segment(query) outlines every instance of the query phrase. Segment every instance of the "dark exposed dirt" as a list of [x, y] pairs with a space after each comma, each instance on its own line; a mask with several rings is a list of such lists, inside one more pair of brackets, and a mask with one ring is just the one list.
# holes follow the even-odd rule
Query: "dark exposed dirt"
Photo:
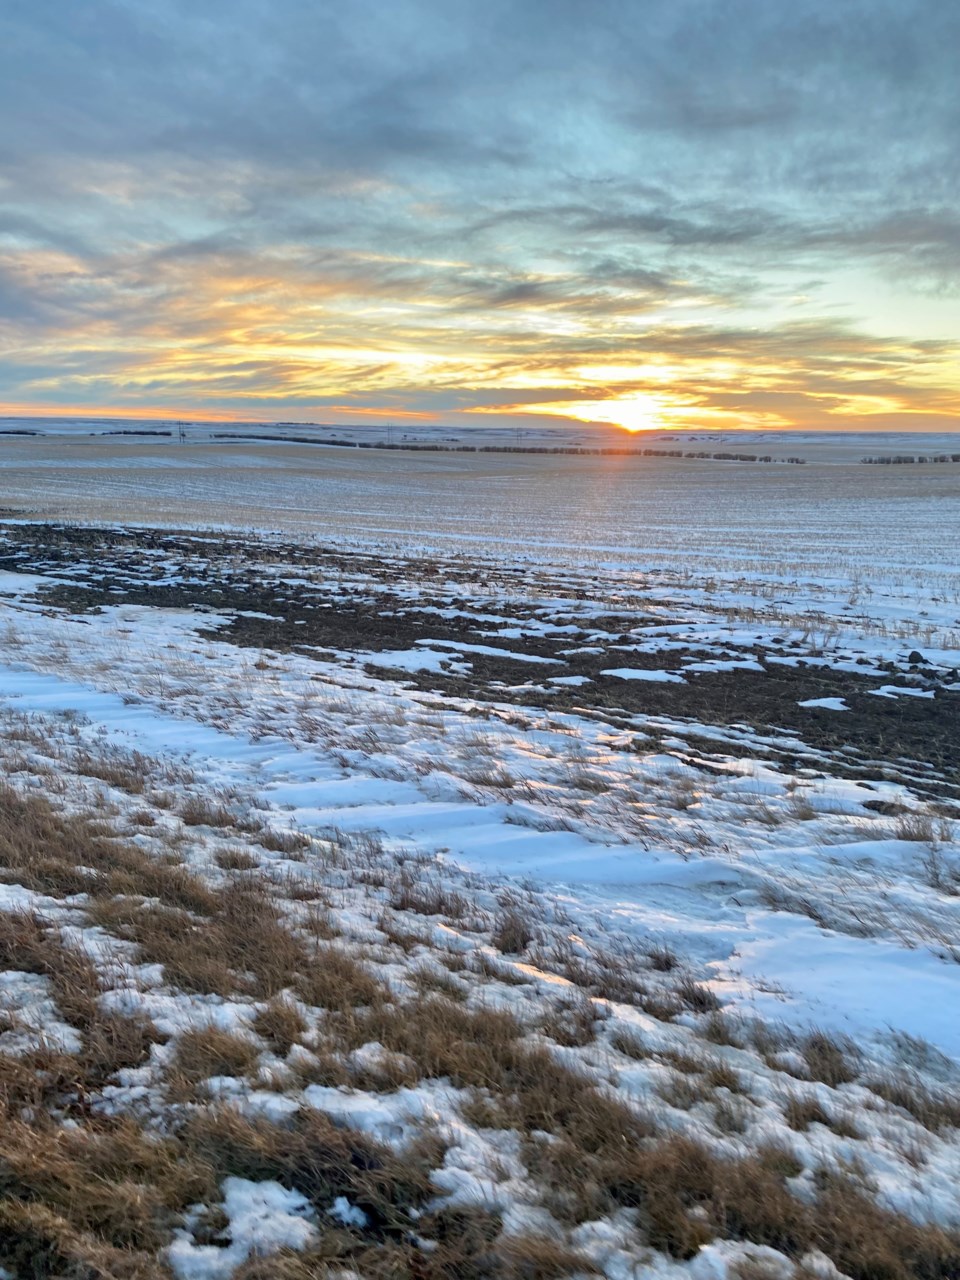
[[[387, 557], [225, 535], [193, 536], [150, 530], [35, 525], [6, 525], [0, 537], [0, 569], [48, 574], [60, 580], [41, 595], [48, 607], [80, 612], [123, 604], [216, 612], [230, 618], [210, 634], [240, 646], [363, 662], [363, 655], [411, 648], [428, 641], [493, 647], [497, 654], [451, 650], [448, 670], [395, 674], [420, 689], [485, 702], [532, 704], [590, 715], [654, 736], [682, 736], [696, 751], [742, 751], [743, 731], [751, 733], [750, 754], [758, 754], [755, 734], [773, 739], [765, 753], [793, 767], [821, 762], [850, 777], [899, 777], [931, 795], [960, 797], [960, 694], [945, 687], [958, 677], [923, 663], [879, 664], [862, 657], [857, 671], [819, 664], [809, 647], [758, 631], [753, 649], [714, 647], [668, 648], [655, 653], [623, 650], [637, 640], [636, 629], [689, 620], [681, 600], [674, 619], [661, 597], [645, 599], [642, 582], [628, 597], [603, 598], [603, 584], [481, 563], [475, 560]], [[689, 673], [681, 684], [626, 680], [601, 673], [612, 666], [676, 671], [687, 663], [719, 658], [752, 659], [762, 668]], [[910, 684], [935, 696], [887, 698], [872, 692], [889, 683]], [[799, 706], [800, 701], [845, 698], [847, 712]], [[539, 687], [552, 676], [586, 676], [585, 685]], [[722, 731], [722, 747], [697, 725]], [[771, 661], [787, 656], [795, 666]]]

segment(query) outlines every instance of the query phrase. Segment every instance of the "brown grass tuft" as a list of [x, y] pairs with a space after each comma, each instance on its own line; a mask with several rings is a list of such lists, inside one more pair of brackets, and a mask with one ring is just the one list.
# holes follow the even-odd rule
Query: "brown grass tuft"
[[216, 852], [215, 859], [217, 866], [222, 870], [243, 872], [256, 870], [260, 865], [258, 859], [241, 847], [232, 847]]
[[172, 1096], [180, 1101], [197, 1097], [196, 1086], [213, 1077], [220, 1076], [244, 1077], [254, 1072], [259, 1058], [259, 1049], [249, 1038], [210, 1025], [187, 1030], [178, 1036], [171, 1070], [167, 1077]]
[[395, 911], [407, 911], [426, 916], [441, 916], [456, 920], [462, 920], [469, 912], [469, 903], [465, 897], [447, 888], [440, 881], [426, 876], [419, 880], [405, 867], [395, 885], [388, 905]]
[[814, 1030], [804, 1037], [799, 1046], [799, 1050], [804, 1059], [812, 1079], [820, 1081], [832, 1087], [836, 1087], [854, 1080], [857, 1073], [851, 1062], [852, 1051], [851, 1047], [832, 1038], [824, 1031]]
[[190, 794], [182, 801], [177, 809], [177, 814], [187, 826], [207, 826], [213, 828], [224, 829], [234, 827], [238, 818], [222, 801], [215, 801], [199, 794]]
[[267, 1042], [272, 1051], [282, 1057], [286, 1056], [292, 1047], [300, 1038], [306, 1029], [306, 1023], [300, 1011], [292, 1001], [281, 997], [276, 997], [256, 1014], [252, 1026], [255, 1033]]
[[587, 1275], [600, 1274], [599, 1269], [583, 1255], [546, 1236], [534, 1235], [520, 1236], [503, 1236], [495, 1248], [496, 1266], [496, 1275], [504, 1280], [552, 1280], [569, 1275]]
[[491, 944], [504, 954], [521, 956], [533, 940], [535, 935], [526, 917], [516, 904], [508, 904], [502, 908], [495, 920], [491, 935]]
[[689, 976], [684, 976], [676, 986], [676, 994], [686, 1007], [697, 1013], [711, 1013], [720, 1009], [720, 1002], [712, 990], [698, 982]]
[[890, 1105], [904, 1110], [924, 1127], [934, 1132], [940, 1132], [947, 1129], [960, 1130], [960, 1100], [952, 1093], [934, 1093], [916, 1077], [905, 1073], [867, 1082], [866, 1087]]

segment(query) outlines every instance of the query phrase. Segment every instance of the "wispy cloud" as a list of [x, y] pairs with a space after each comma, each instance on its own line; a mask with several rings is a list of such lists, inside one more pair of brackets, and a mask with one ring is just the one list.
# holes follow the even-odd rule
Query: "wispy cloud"
[[420, 414], [455, 420], [532, 415], [685, 426], [946, 425], [960, 417], [960, 153], [960, 94], [952, 52], [960, 45], [960, 9], [930, 0], [885, 0], [857, 9], [813, 0], [782, 6], [759, 0], [604, 0], [588, 8], [574, 1], [418, 0], [292, 3], [91, 0], [81, 7], [39, 0], [0, 11], [0, 113], [15, 124], [0, 138], [0, 403], [257, 416]]

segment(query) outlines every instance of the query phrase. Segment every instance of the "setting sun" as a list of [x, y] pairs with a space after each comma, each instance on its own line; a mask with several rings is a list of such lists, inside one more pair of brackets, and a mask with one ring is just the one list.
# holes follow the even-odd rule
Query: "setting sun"
[[629, 432], [636, 432], [655, 429], [663, 425], [662, 420], [663, 407], [661, 401], [651, 395], [638, 393], [622, 400], [596, 402], [590, 406], [591, 417], [596, 421], [607, 422], [620, 426]]
[[583, 422], [602, 423], [619, 427], [631, 433], [654, 430], [665, 426], [664, 418], [670, 413], [662, 399], [654, 395], [638, 392], [618, 399], [565, 401], [549, 407], [542, 405], [536, 406], [538, 412], [554, 413], [565, 418]]

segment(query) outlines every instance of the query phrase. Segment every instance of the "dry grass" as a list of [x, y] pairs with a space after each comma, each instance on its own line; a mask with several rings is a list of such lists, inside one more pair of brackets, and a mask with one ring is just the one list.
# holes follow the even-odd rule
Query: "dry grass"
[[[295, 1258], [248, 1264], [247, 1276], [322, 1276], [331, 1265], [369, 1275], [444, 1277], [547, 1276], [575, 1273], [587, 1265], [559, 1241], [549, 1246], [537, 1237], [500, 1241], [495, 1214], [433, 1210], [429, 1171], [442, 1161], [442, 1149], [433, 1141], [397, 1154], [309, 1109], [285, 1125], [245, 1118], [230, 1108], [215, 1106], [194, 1111], [176, 1137], [161, 1140], [110, 1122], [44, 1137], [14, 1123], [0, 1137], [0, 1261], [29, 1275], [154, 1276], [157, 1252], [188, 1203], [216, 1204], [218, 1183], [227, 1175], [280, 1182], [305, 1194], [321, 1215], [339, 1194], [363, 1210], [369, 1223], [363, 1231], [330, 1228], [316, 1247]], [[688, 1258], [715, 1235], [769, 1245], [795, 1258], [819, 1248], [855, 1280], [940, 1280], [960, 1266], [960, 1240], [935, 1227], [919, 1225], [877, 1207], [851, 1179], [819, 1175], [813, 1201], [798, 1201], [784, 1181], [798, 1170], [789, 1156], [776, 1150], [738, 1159], [721, 1160], [699, 1144], [678, 1136], [654, 1137], [648, 1123], [543, 1053], [518, 1044], [518, 1025], [489, 1011], [476, 1014], [433, 1000], [420, 1002], [390, 1029], [426, 1046], [435, 1072], [496, 1086], [503, 1118], [528, 1132], [525, 1159], [555, 1212], [572, 1224], [625, 1207], [635, 1209], [648, 1243], [675, 1258]], [[202, 1050], [196, 1073], [223, 1060]], [[427, 1252], [416, 1243], [417, 1237], [438, 1242]], [[535, 1135], [545, 1129], [555, 1135], [550, 1143]]]
[[799, 1050], [805, 1062], [811, 1078], [822, 1082], [834, 1088], [840, 1085], [852, 1082], [856, 1078], [857, 1070], [853, 1061], [854, 1052], [852, 1046], [837, 1040], [820, 1030], [814, 1030], [804, 1037], [799, 1044]]
[[433, 992], [457, 1001], [465, 1001], [469, 993], [467, 985], [453, 976], [450, 972], [425, 962], [414, 969], [411, 975], [412, 982], [417, 991], [424, 995]]
[[683, 1007], [678, 998], [672, 994], [660, 991], [646, 992], [638, 1002], [643, 1011], [660, 1021], [666, 1023], [673, 1022], [682, 1011]]
[[195, 781], [195, 774], [182, 763], [107, 744], [79, 745], [72, 751], [66, 751], [51, 742], [38, 725], [34, 739], [35, 744], [65, 761], [79, 775], [94, 778], [133, 796], [142, 795], [148, 784], [189, 785]]
[[237, 816], [221, 801], [198, 794], [190, 794], [177, 807], [177, 814], [187, 826], [203, 826], [220, 829], [232, 828], [236, 825]]
[[183, 1031], [177, 1038], [171, 1070], [167, 1077], [171, 1095], [179, 1100], [191, 1099], [197, 1096], [196, 1086], [213, 1077], [220, 1076], [242, 1077], [253, 1073], [258, 1063], [259, 1050], [250, 1038], [229, 1032], [212, 1025]]
[[157, 826], [157, 818], [153, 811], [147, 808], [144, 808], [133, 811], [129, 816], [130, 825], [141, 828], [149, 828]]
[[414, 1232], [411, 1210], [421, 1209], [433, 1193], [428, 1177], [430, 1168], [442, 1158], [442, 1150], [433, 1144], [398, 1154], [351, 1130], [336, 1126], [325, 1114], [306, 1108], [297, 1113], [287, 1125], [280, 1126], [263, 1120], [249, 1119], [227, 1106], [202, 1110], [188, 1119], [182, 1138], [192, 1153], [211, 1166], [219, 1177], [234, 1175], [255, 1181], [275, 1180], [304, 1194], [323, 1215], [337, 1196], [345, 1196], [366, 1214], [375, 1233], [385, 1241], [401, 1242]]
[[844, 1116], [832, 1114], [825, 1109], [816, 1097], [793, 1094], [787, 1097], [782, 1105], [783, 1114], [788, 1126], [797, 1131], [805, 1131], [813, 1124], [820, 1124], [842, 1137], [859, 1138], [859, 1132]]
[[711, 1013], [720, 1009], [720, 1002], [714, 993], [707, 987], [699, 983], [690, 976], [685, 976], [676, 984], [675, 992], [679, 999], [691, 1010], [698, 1013]]
[[644, 1115], [596, 1087], [591, 1080], [562, 1065], [547, 1047], [531, 1046], [520, 1039], [524, 1028], [510, 1013], [488, 1008], [470, 1009], [435, 996], [418, 998], [400, 1008], [384, 1008], [359, 1021], [353, 1032], [358, 1043], [374, 1040], [413, 1061], [424, 1078], [447, 1078], [457, 1088], [490, 1091], [481, 1095], [489, 1124], [532, 1133], [539, 1130], [562, 1135], [577, 1147], [592, 1151], [605, 1147], [621, 1149], [627, 1144], [639, 1142], [653, 1131]]
[[698, 1029], [700, 1035], [704, 1040], [717, 1045], [725, 1045], [739, 1048], [743, 1047], [746, 1040], [746, 1031], [741, 1021], [716, 1010], [706, 1018]]
[[121, 895], [137, 895], [200, 914], [213, 914], [218, 897], [198, 878], [182, 867], [172, 867], [115, 837], [109, 827], [87, 817], [59, 813], [40, 795], [23, 796], [0, 782], [0, 864], [9, 878], [34, 891], [56, 897], [86, 894], [103, 899]]
[[651, 994], [642, 975], [644, 967], [642, 953], [631, 951], [618, 952], [596, 949], [586, 956], [579, 949], [574, 949], [566, 939], [557, 939], [550, 948], [539, 946], [534, 951], [535, 962], [542, 969], [559, 973], [590, 996], [616, 1002], [644, 1007]]
[[612, 782], [605, 776], [582, 765], [573, 764], [567, 771], [565, 780], [567, 785], [573, 789], [595, 795], [603, 794], [611, 790]]
[[587, 997], [580, 993], [573, 997], [557, 999], [548, 1014], [541, 1019], [540, 1030], [557, 1044], [566, 1047], [582, 1047], [592, 1043], [596, 1037], [596, 1027], [601, 1015], [600, 1009]]
[[22, 1277], [159, 1277], [166, 1274], [157, 1257], [180, 1213], [192, 1203], [215, 1196], [216, 1190], [208, 1169], [173, 1140], [149, 1136], [130, 1120], [103, 1120], [69, 1129], [38, 1128], [10, 1118], [0, 1132], [0, 1262]]
[[945, 834], [941, 834], [941, 825], [932, 813], [918, 811], [907, 811], [896, 816], [894, 823], [894, 836], [899, 840], [935, 844], [940, 839], [949, 837]]
[[679, 962], [674, 952], [665, 945], [661, 944], [650, 948], [646, 953], [651, 968], [660, 972], [670, 972], [676, 968]]
[[276, 997], [256, 1013], [251, 1027], [257, 1035], [266, 1042], [273, 1052], [284, 1057], [288, 1054], [293, 1045], [298, 1042], [306, 1029], [306, 1023], [300, 1011], [293, 1002], [282, 997]]
[[83, 1109], [86, 1097], [102, 1088], [121, 1069], [140, 1066], [149, 1057], [150, 1045], [160, 1039], [152, 1023], [141, 1017], [128, 1016], [103, 1009], [100, 1003], [101, 985], [96, 967], [86, 954], [64, 945], [57, 930], [47, 927], [39, 917], [30, 914], [0, 912], [0, 969], [21, 969], [47, 978], [60, 1016], [81, 1033], [82, 1048], [76, 1055], [56, 1055], [39, 1046], [36, 1052], [19, 1060], [0, 1057], [0, 1102], [11, 1112], [33, 1100], [59, 1098], [62, 1104]]
[[383, 911], [378, 921], [378, 927], [388, 940], [401, 949], [405, 954], [409, 954], [417, 948], [429, 944], [428, 935], [412, 932], [401, 919], [387, 911]]
[[479, 762], [459, 769], [459, 776], [473, 787], [484, 788], [496, 790], [510, 790], [517, 785], [517, 778], [501, 765], [492, 763], [485, 765]]
[[246, 850], [240, 847], [232, 847], [216, 852], [215, 857], [215, 862], [222, 870], [243, 872], [256, 870], [260, 865], [258, 859]]
[[548, 1280], [569, 1275], [585, 1275], [600, 1274], [599, 1270], [583, 1255], [550, 1238], [540, 1235], [517, 1236], [502, 1237], [496, 1246], [495, 1255], [497, 1264], [496, 1275], [506, 1280]]
[[952, 896], [960, 896], [960, 861], [955, 857], [949, 857], [936, 843], [930, 843], [920, 858], [920, 865], [925, 882], [936, 891]]
[[245, 877], [225, 885], [217, 895], [211, 895], [216, 905], [212, 916], [201, 921], [185, 910], [144, 905], [130, 899], [91, 903], [91, 915], [103, 927], [138, 946], [144, 961], [163, 965], [167, 982], [186, 991], [225, 995], [242, 992], [265, 1000], [293, 988], [309, 1004], [330, 1008], [343, 1008], [371, 1002], [380, 995], [380, 987], [357, 960], [338, 947], [315, 946], [289, 928], [263, 881]]
[[699, 1013], [716, 1011], [720, 1004], [710, 989], [695, 981], [691, 975], [685, 975], [677, 981], [651, 982], [650, 971], [671, 973], [677, 960], [667, 948], [657, 947], [647, 950], [624, 943], [616, 949], [594, 947], [588, 955], [583, 954], [582, 944], [575, 949], [563, 938], [548, 946], [537, 945], [534, 951], [535, 962], [542, 969], [559, 973], [591, 996], [615, 1002], [633, 1005], [661, 1021], [671, 1022], [686, 1008]]
[[653, 1056], [652, 1050], [646, 1045], [639, 1033], [627, 1030], [619, 1030], [614, 1032], [610, 1039], [610, 1043], [613, 1048], [626, 1056], [638, 1061], [647, 1060]]
[[[585, 1221], [625, 1207], [638, 1209], [651, 1243], [676, 1257], [690, 1257], [702, 1242], [719, 1234], [784, 1249], [792, 1257], [820, 1247], [856, 1280], [950, 1275], [936, 1267], [960, 1264], [960, 1240], [934, 1227], [921, 1227], [877, 1207], [854, 1181], [822, 1177], [817, 1199], [811, 1205], [797, 1200], [784, 1181], [798, 1171], [782, 1153], [761, 1153], [738, 1160], [721, 1160], [696, 1143], [678, 1137], [657, 1138], [649, 1119], [561, 1064], [548, 1051], [523, 1044], [516, 1020], [499, 1011], [466, 1009], [431, 996], [395, 1011], [384, 1009], [356, 1029], [364, 1039], [373, 1038], [416, 1061], [425, 1076], [447, 1076], [455, 1086], [484, 1090], [477, 1099], [486, 1123], [508, 1125], [528, 1134], [525, 1159], [533, 1177], [547, 1188], [550, 1207], [567, 1222]], [[696, 1076], [698, 1092], [728, 1086], [726, 1078], [714, 1086], [707, 1075]], [[555, 1135], [549, 1142], [535, 1136], [539, 1130]]]
[[484, 951], [476, 951], [471, 957], [468, 966], [471, 972], [475, 973], [489, 980], [503, 983], [509, 986], [517, 986], [530, 985], [533, 980], [528, 974], [521, 972], [507, 964], [500, 963]]
[[377, 1006], [385, 997], [385, 990], [376, 978], [343, 947], [332, 944], [318, 947], [315, 955], [309, 958], [303, 973], [297, 975], [294, 985], [298, 995], [308, 1004], [343, 1013], [362, 1007]]
[[735, 1098], [727, 1098], [721, 1097], [714, 1101], [713, 1114], [714, 1123], [720, 1132], [728, 1135], [741, 1134], [747, 1130], [751, 1116], [750, 1107], [742, 1101]]
[[797, 1259], [811, 1250], [821, 1250], [846, 1274], [857, 1280], [941, 1280], [957, 1273], [960, 1262], [960, 1237], [934, 1226], [921, 1225], [876, 1205], [851, 1177], [819, 1174], [812, 1201], [800, 1201], [790, 1190], [784, 1179], [797, 1172], [796, 1163], [776, 1149], [737, 1159], [719, 1159], [700, 1144], [682, 1136], [672, 1136], [615, 1152], [603, 1151], [591, 1162], [572, 1142], [537, 1143], [528, 1158], [540, 1157], [536, 1175], [554, 1186], [554, 1209], [581, 1220], [599, 1215], [616, 1204], [636, 1209], [650, 1245], [680, 1259], [695, 1256], [702, 1244], [718, 1236], [767, 1245]]
[[389, 905], [396, 912], [410, 912], [426, 916], [439, 916], [458, 921], [469, 915], [470, 904], [464, 896], [451, 890], [439, 880], [426, 875], [419, 879], [408, 868], [403, 868], [394, 886]]
[[246, 979], [232, 971], [224, 951], [222, 930], [215, 921], [199, 920], [189, 912], [143, 904], [129, 898], [92, 902], [89, 909], [93, 922], [122, 939], [136, 944], [141, 962], [162, 965], [166, 982], [173, 987], [192, 993], [229, 996], [249, 985]]
[[148, 1059], [151, 1045], [161, 1039], [152, 1023], [143, 1018], [97, 1011], [90, 1020], [80, 1024], [83, 1048], [76, 1054], [59, 1053], [41, 1044], [33, 1051], [14, 1058], [0, 1055], [0, 1117], [39, 1113], [52, 1108], [67, 1117], [86, 1116], [91, 1100], [124, 1069], [141, 1067]]
[[[189, 1204], [211, 1205], [195, 1229], [213, 1239], [223, 1224], [217, 1208], [223, 1177], [274, 1179], [307, 1195], [326, 1227], [316, 1245], [299, 1255], [249, 1261], [239, 1274], [247, 1280], [299, 1280], [349, 1271], [365, 1276], [433, 1280], [533, 1280], [589, 1272], [589, 1264], [558, 1237], [502, 1237], [495, 1211], [443, 1208], [429, 1175], [443, 1160], [443, 1145], [429, 1134], [415, 1147], [397, 1153], [306, 1108], [284, 1124], [249, 1118], [211, 1101], [203, 1087], [212, 1076], [254, 1076], [263, 1044], [282, 1057], [305, 1038], [317, 1051], [296, 1058], [302, 1080], [382, 1090], [442, 1078], [469, 1097], [462, 1114], [474, 1123], [518, 1130], [532, 1186], [561, 1223], [573, 1225], [629, 1209], [648, 1244], [682, 1260], [716, 1236], [773, 1246], [794, 1259], [820, 1249], [854, 1280], [939, 1280], [960, 1273], [960, 1238], [881, 1208], [856, 1178], [813, 1169], [808, 1196], [797, 1198], [787, 1180], [801, 1170], [789, 1152], [769, 1147], [731, 1158], [659, 1128], [650, 1116], [611, 1089], [598, 1069], [567, 1066], [577, 1055], [559, 1051], [592, 1045], [603, 999], [618, 999], [671, 1018], [684, 1008], [697, 1013], [696, 1028], [715, 1044], [752, 1044], [763, 1054], [790, 1047], [804, 1058], [799, 1073], [838, 1089], [856, 1079], [861, 1067], [853, 1048], [819, 1031], [794, 1039], [727, 1022], [711, 992], [689, 975], [655, 978], [678, 967], [672, 954], [592, 951], [569, 942], [537, 943], [536, 960], [573, 981], [578, 990], [548, 1010], [533, 995], [522, 1017], [475, 1001], [494, 988], [465, 980], [468, 972], [507, 982], [510, 971], [483, 951], [451, 963], [458, 976], [434, 962], [408, 970], [413, 994], [397, 995], [364, 962], [361, 948], [330, 943], [327, 911], [318, 909], [314, 928], [301, 901], [289, 901], [230, 849], [218, 857], [226, 882], [215, 892], [193, 873], [123, 843], [102, 824], [56, 814], [47, 801], [24, 799], [0, 783], [0, 864], [11, 878], [58, 893], [82, 883], [90, 919], [139, 948], [141, 960], [162, 964], [167, 982], [186, 991], [239, 996], [255, 1003], [250, 1037], [207, 1026], [180, 1033], [165, 1074], [166, 1098], [191, 1105], [168, 1110], [163, 1137], [150, 1137], [138, 1122], [97, 1116], [94, 1100], [122, 1067], [143, 1065], [158, 1034], [150, 1023], [105, 1012], [97, 966], [39, 916], [0, 914], [0, 967], [23, 968], [46, 977], [61, 1017], [79, 1030], [83, 1048], [74, 1055], [39, 1047], [21, 1058], [0, 1058], [0, 1265], [34, 1280], [152, 1280], [167, 1275], [157, 1259]], [[610, 1036], [610, 1047], [637, 1061], [655, 1057], [672, 1075], [660, 1090], [674, 1107], [698, 1107], [721, 1134], [746, 1133], [754, 1109], [740, 1098], [744, 1077], [719, 1054], [651, 1052], [640, 1036], [623, 1028]], [[457, 919], [479, 917], [470, 901], [408, 864], [388, 886], [392, 910]], [[958, 1125], [957, 1105], [904, 1073], [868, 1085], [876, 1096], [938, 1132]], [[797, 1092], [783, 1104], [788, 1123], [800, 1131], [817, 1122], [855, 1138], [844, 1111]], [[493, 937], [505, 954], [520, 954], [535, 942], [521, 902], [502, 899]], [[371, 889], [381, 928], [407, 952], [423, 944]], [[325, 1214], [338, 1194], [364, 1210], [369, 1224], [363, 1229], [334, 1226]], [[382, 1066], [352, 1066], [351, 1051], [375, 1041], [383, 1046]], [[377, 873], [379, 852], [351, 848], [359, 872]], [[370, 946], [367, 955], [396, 957], [396, 950]], [[320, 1011], [305, 1017], [293, 997]], [[343, 869], [339, 850], [324, 865]]]
[[514, 955], [523, 955], [529, 945], [534, 941], [535, 935], [526, 915], [517, 903], [510, 902], [503, 904], [495, 920], [491, 934], [492, 945], [503, 954]]
[[712, 1091], [701, 1077], [676, 1076], [657, 1086], [657, 1093], [668, 1105], [676, 1109], [687, 1111], [699, 1103], [705, 1103], [711, 1100]]
[[934, 1093], [917, 1078], [906, 1072], [879, 1080], [868, 1081], [865, 1087], [890, 1105], [906, 1112], [925, 1128], [937, 1133], [947, 1130], [960, 1130], [960, 1099], [953, 1093], [944, 1092]]
[[100, 780], [110, 786], [134, 795], [141, 795], [146, 788], [147, 780], [152, 776], [154, 763], [138, 752], [133, 752], [128, 755], [114, 752], [103, 752], [97, 755], [85, 750], [77, 753], [72, 763], [77, 773]]
[[817, 817], [817, 811], [809, 799], [809, 798], [799, 793], [795, 793], [790, 796], [786, 806], [787, 812], [793, 820], [804, 822], [811, 821]]
[[732, 1094], [741, 1094], [747, 1092], [739, 1073], [726, 1063], [716, 1059], [708, 1059], [705, 1064], [705, 1074], [709, 1084], [715, 1089], [725, 1089]]
[[282, 853], [289, 856], [300, 855], [310, 847], [310, 841], [308, 837], [299, 832], [266, 827], [256, 833], [256, 842], [268, 851]]
[[[322, 1221], [335, 1196], [345, 1196], [367, 1215], [368, 1227], [362, 1232], [333, 1228], [325, 1230], [317, 1248], [287, 1260], [297, 1276], [325, 1275], [327, 1264], [362, 1267], [365, 1275], [454, 1275], [483, 1276], [478, 1236], [488, 1245], [497, 1235], [497, 1221], [489, 1216], [465, 1234], [426, 1203], [433, 1195], [428, 1171], [442, 1160], [442, 1147], [431, 1139], [398, 1155], [308, 1109], [286, 1127], [247, 1119], [225, 1107], [208, 1107], [194, 1113], [176, 1136], [153, 1139], [130, 1122], [102, 1122], [69, 1130], [38, 1132], [16, 1121], [0, 1133], [0, 1262], [22, 1276], [45, 1280], [151, 1280], [170, 1275], [158, 1258], [185, 1210], [192, 1204], [217, 1205], [221, 1180], [228, 1176], [277, 1181], [306, 1195]], [[444, 1268], [421, 1272], [418, 1261], [430, 1257], [416, 1242], [415, 1225], [441, 1240]], [[286, 1263], [279, 1258], [250, 1263], [243, 1273], [271, 1277], [284, 1274]], [[223, 1223], [216, 1210], [206, 1214], [211, 1234]], [[452, 1243], [459, 1233], [465, 1242], [459, 1249]], [[194, 1232], [205, 1230], [202, 1217]]]

